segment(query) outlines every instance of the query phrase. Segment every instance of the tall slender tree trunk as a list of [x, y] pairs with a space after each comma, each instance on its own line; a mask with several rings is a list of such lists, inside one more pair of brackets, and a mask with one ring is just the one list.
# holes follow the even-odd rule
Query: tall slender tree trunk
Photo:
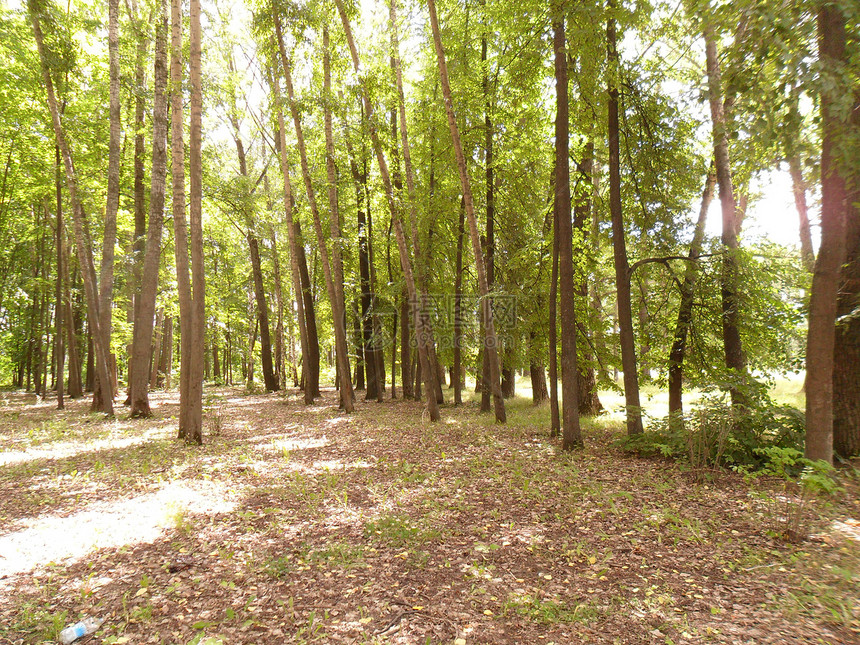
[[275, 290], [276, 310], [275, 340], [274, 345], [275, 373], [279, 381], [286, 389], [287, 385], [286, 364], [286, 354], [284, 344], [284, 303], [278, 244], [274, 228], [271, 227], [270, 238], [272, 245], [273, 274]]
[[[300, 117], [293, 90], [290, 65], [284, 44], [279, 17], [275, 13], [274, 18], [280, 56], [286, 84], [288, 100], [293, 119], [301, 161], [302, 173], [309, 204], [314, 220], [314, 226], [327, 289], [332, 308], [337, 358], [340, 376], [341, 402], [346, 412], [352, 412], [354, 408], [354, 394], [352, 388], [343, 310], [334, 281], [333, 273], [319, 215], [308, 162]], [[338, 243], [336, 234], [334, 244]]]
[[576, 342], [576, 316], [574, 298], [574, 283], [569, 159], [569, 111], [567, 53], [563, 4], [552, 6], [558, 14], [553, 17], [557, 114], [555, 125], [555, 168], [556, 172], [554, 209], [557, 213], [559, 240], [559, 287], [561, 295], [562, 359], [562, 433], [564, 450], [572, 450], [583, 445], [579, 417], [578, 385], [579, 377]]
[[489, 299], [489, 287], [481, 249], [480, 239], [469, 177], [453, 106], [452, 96], [444, 50], [442, 46], [440, 29], [434, 0], [428, 0], [428, 6], [443, 93], [443, 99], [454, 148], [469, 225], [475, 261], [479, 294], [481, 298], [485, 330], [484, 351], [489, 354], [490, 366], [490, 386], [493, 396], [496, 421], [503, 424], [506, 420], [506, 413], [500, 385], [500, 369], [498, 353], [498, 340]]
[[[484, 101], [484, 129], [485, 163], [486, 214], [485, 231], [485, 253], [488, 288], [492, 291], [495, 280], [495, 211], [493, 127], [490, 113], [491, 109], [491, 100], [489, 88], [489, 76], [487, 59], [488, 47], [486, 27], [482, 32], [481, 41], [482, 89]], [[490, 412], [491, 394], [491, 389], [488, 385], [490, 377], [489, 353], [484, 352], [482, 366], [481, 410], [485, 412]], [[505, 379], [502, 377], [502, 395], [505, 396]], [[481, 0], [481, 4], [484, 8], [487, 0]]]
[[57, 409], [64, 409], [64, 383], [65, 363], [64, 332], [64, 316], [65, 306], [64, 297], [65, 267], [64, 263], [65, 257], [65, 233], [61, 185], [60, 178], [60, 167], [59, 150], [56, 149], [56, 264], [57, 270], [55, 300], [55, 339], [56, 347], [55, 351], [56, 371]]
[[185, 440], [191, 443], [202, 444], [202, 403], [204, 367], [205, 321], [205, 285], [202, 226], [202, 51], [201, 43], [202, 35], [200, 20], [200, 0], [190, 0], [189, 12], [190, 104], [189, 158], [190, 200], [190, 240], [192, 289], [191, 330], [189, 361], [190, 375], [187, 424], [184, 435]]
[[[440, 417], [435, 388], [435, 371], [430, 369], [430, 361], [428, 347], [432, 340], [432, 332], [425, 308], [426, 298], [420, 298], [416, 287], [408, 245], [403, 229], [399, 208], [396, 202], [394, 190], [375, 122], [372, 106], [366, 88], [362, 82], [362, 95], [369, 133], [379, 168], [388, 204], [406, 288], [407, 307], [414, 306], [413, 315], [420, 360], [427, 383], [427, 409], [432, 421], [438, 421]], [[360, 70], [360, 64], [350, 25], [341, 0], [335, 0], [347, 40], [355, 71]], [[398, 80], [398, 96], [402, 97], [402, 83], [400, 79], [399, 54], [397, 50], [397, 38], [395, 28], [396, 10], [394, 4], [390, 5], [391, 33], [394, 56], [395, 75]], [[411, 164], [407, 169], [407, 193], [413, 214], [417, 218], [414, 211], [414, 184], [411, 175]], [[406, 130], [401, 128], [401, 142], [405, 161], [409, 157], [408, 138]], [[420, 248], [414, 247], [416, 261], [419, 257]], [[408, 324], [405, 311], [401, 311], [402, 320]], [[405, 365], [406, 353], [402, 351], [401, 362]], [[405, 397], [407, 380], [404, 373], [404, 395]], [[417, 226], [417, 221], [413, 221], [413, 226]], [[413, 236], [413, 244], [417, 240]], [[402, 102], [400, 97], [398, 106]]]
[[728, 147], [728, 136], [723, 99], [720, 67], [715, 36], [711, 27], [706, 25], [704, 32], [706, 51], [709, 98], [713, 129], [714, 156], [722, 215], [722, 241], [724, 248], [721, 279], [722, 319], [725, 364], [732, 374], [733, 384], [730, 389], [733, 408], [746, 407], [749, 399], [743, 389], [746, 373], [746, 358], [744, 354], [739, 329], [738, 264], [739, 259], [738, 228], [738, 211], [733, 188]]
[[669, 356], [668, 382], [669, 400], [669, 414], [680, 419], [683, 412], [682, 396], [683, 392], [683, 364], [685, 356], [687, 338], [692, 322], [695, 285], [698, 273], [698, 260], [701, 254], [708, 211], [713, 198], [716, 181], [716, 174], [712, 169], [707, 175], [699, 214], [691, 243], [681, 285], [680, 302], [676, 324], [673, 336], [673, 342]]
[[794, 152], [788, 159], [794, 199], [799, 219], [799, 237], [801, 244], [801, 255], [804, 267], [809, 273], [814, 273], [815, 257], [813, 246], [806, 194], [807, 188], [804, 178], [799, 153]]
[[609, 177], [610, 185], [610, 206], [620, 334], [626, 408], [627, 430], [629, 435], [639, 434], [643, 432], [640, 402], [634, 332], [632, 318], [630, 276], [626, 245], [620, 186], [619, 121], [619, 105], [618, 76], [620, 72], [616, 42], [616, 25], [614, 16], [617, 6], [616, 0], [609, 0], [610, 17], [607, 22], [607, 60], [609, 65], [608, 98]]
[[168, 9], [167, 0], [162, 0], [156, 31], [155, 57], [152, 161], [149, 221], [138, 311], [134, 327], [130, 389], [132, 417], [150, 417], [151, 413], [148, 397], [149, 370], [152, 344], [153, 326], [160, 260], [165, 194], [167, 150], [167, 128], [168, 98], [167, 91], [168, 69], [167, 39], [168, 23]]
[[188, 441], [195, 441], [189, 432], [191, 422], [189, 416], [191, 409], [190, 398], [190, 379], [191, 375], [190, 356], [192, 336], [191, 320], [192, 314], [192, 298], [188, 248], [188, 227], [186, 215], [185, 176], [185, 162], [183, 116], [184, 111], [182, 86], [183, 74], [182, 54], [183, 50], [181, 0], [171, 0], [171, 162], [172, 184], [172, 208], [174, 223], [174, 238], [177, 287], [179, 298], [180, 356], [180, 409], [179, 438]]
[[[340, 230], [340, 218], [333, 132], [331, 81], [330, 45], [328, 27], [323, 26], [323, 61], [324, 75], [323, 102], [326, 161], [327, 191], [330, 219], [330, 234], [332, 245], [332, 263], [335, 293], [338, 300], [339, 309], [342, 313], [345, 335], [346, 315], [346, 308], [344, 292], [343, 253], [343, 241]], [[342, 361], [341, 367], [347, 370], [346, 377], [341, 383], [340, 392], [344, 407], [351, 411], [355, 397], [349, 373], [348, 361]], [[353, 400], [349, 403], [345, 402], [348, 396]]]
[[[552, 230], [553, 239], [552, 248], [552, 262], [549, 301], [549, 328], [548, 332], [549, 354], [549, 381], [550, 387], [549, 394], [550, 402], [551, 420], [550, 437], [557, 437], [561, 435], [561, 424], [558, 385], [558, 342], [557, 335], [558, 323], [557, 319], [558, 297], [559, 249], [559, 223], [558, 210], [553, 205]], [[555, 181], [553, 181], [553, 197], [555, 192]]]
[[[261, 364], [263, 372], [264, 386], [267, 392], [274, 392], [280, 389], [278, 378], [273, 363], [273, 354], [269, 323], [269, 312], [267, 300], [264, 288], [258, 237], [254, 230], [255, 226], [254, 214], [246, 210], [245, 216], [247, 232], [246, 237], [248, 245], [252, 271], [253, 290], [257, 317], [257, 323], [260, 332], [261, 354]], [[235, 99], [231, 106], [232, 110], [228, 116], [234, 131], [233, 136], [238, 158], [240, 173], [244, 178], [248, 179], [247, 160], [241, 134]], [[232, 60], [229, 65], [232, 70]], [[246, 209], [250, 207], [246, 204]]]
[[[401, 263], [410, 298], [414, 304], [414, 316], [420, 368], [426, 386], [427, 408], [432, 421], [439, 420], [438, 398], [441, 393], [439, 386], [434, 347], [435, 343], [434, 334], [429, 315], [429, 298], [426, 260], [421, 251], [416, 203], [417, 199], [408, 133], [397, 27], [396, 0], [390, 0], [390, 25], [400, 123], [400, 137], [407, 187], [407, 196], [410, 208], [410, 221], [412, 248], [417, 266], [417, 286], [414, 279], [405, 238], [401, 243], [403, 232], [399, 218], [394, 224], [401, 256]], [[382, 175], [387, 176], [387, 167], [383, 173], [384, 162], [381, 146], [376, 143]], [[392, 191], [389, 203], [393, 217], [396, 209]], [[375, 127], [371, 125], [371, 132], [375, 133]], [[352, 42], [351, 33], [347, 40]]]
[[163, 342], [164, 312], [163, 308], [158, 310], [155, 324], [149, 382], [149, 389], [155, 389], [158, 384], [158, 376], [160, 367]]
[[[584, 416], [593, 416], [599, 414], [603, 408], [598, 396], [595, 370], [593, 366], [594, 356], [591, 347], [591, 334], [583, 334], [585, 342], [577, 344], [578, 350], [578, 376], [577, 381], [579, 413]], [[581, 233], [583, 242], [587, 241], [588, 231], [586, 224], [590, 219], [593, 208], [592, 199], [593, 189], [594, 143], [589, 139], [581, 165], [580, 180], [577, 184], [577, 191], [575, 207], [574, 226]], [[577, 293], [583, 304], [587, 306], [589, 293], [589, 280], [586, 270], [578, 278]], [[584, 243], [578, 251], [585, 255], [589, 253]], [[590, 234], [597, 237], [598, 232], [596, 226]], [[594, 260], [593, 255], [590, 260]]]
[[452, 385], [454, 389], [454, 402], [456, 406], [462, 404], [462, 390], [464, 386], [462, 375], [463, 371], [462, 362], [462, 346], [463, 342], [462, 331], [462, 303], [463, 263], [463, 252], [465, 229], [465, 201], [461, 198], [460, 202], [455, 270], [454, 301], [454, 318], [453, 331], [454, 335], [453, 350], [453, 364]]
[[[135, 25], [137, 43], [135, 65], [134, 169], [134, 237], [132, 245], [133, 251], [133, 268], [131, 289], [132, 303], [131, 324], [135, 322], [140, 306], [140, 294], [145, 248], [146, 224], [145, 169], [145, 122], [146, 88], [145, 65], [148, 47], [148, 39], [145, 32], [145, 24], [150, 24], [152, 13], [145, 21], [139, 20], [137, 0], [131, 0], [132, 21]], [[133, 343], [128, 346], [128, 369], [127, 382], [129, 387], [126, 405], [131, 405], [132, 359]]]
[[[117, 231], [117, 214], [119, 201], [120, 179], [121, 131], [119, 37], [119, 0], [108, 0], [109, 14], [108, 44], [109, 60], [109, 150], [106, 204], [104, 222], [102, 255], [99, 284], [100, 319], [99, 324], [108, 361], [111, 361], [112, 300], [114, 283], [114, 262]], [[105, 397], [114, 398], [115, 390], [112, 379], [105, 385], [100, 379], [96, 380], [92, 405], [92, 410], [102, 410], [104, 405], [101, 399]]]
[[[36, 0], [28, 0], [28, 11], [41, 64], [43, 81], [55, 136], [64, 164], [66, 183], [73, 209], [73, 218], [77, 255], [85, 289], [87, 303], [89, 326], [95, 337], [94, 344], [94, 363], [102, 383], [110, 383], [110, 375], [107, 356], [108, 349], [104, 344], [99, 325], [100, 318], [99, 297], [91, 243], [85, 227], [85, 217], [79, 199], [77, 181], [70, 149], [67, 143], [55, 95], [48, 61], [43, 42], [40, 20], [40, 6]], [[113, 416], [113, 402], [111, 397], [103, 397], [100, 411]]]
[[313, 398], [321, 396], [319, 388], [320, 366], [321, 354], [314, 305], [314, 297], [300, 223], [296, 218], [294, 223], [298, 248], [298, 256], [303, 300], [307, 326], [309, 349], [309, 365], [307, 369], [306, 387], [310, 386]]
[[[848, 190], [837, 147], [845, 137], [846, 125], [838, 112], [839, 90], [827, 88], [821, 94], [820, 113], [822, 128], [821, 178], [821, 240], [812, 283], [806, 353], [806, 458], [832, 463], [834, 443], [834, 381], [839, 381], [845, 371], [835, 369], [834, 351], [858, 353], [848, 342], [844, 347], [836, 347], [836, 322], [839, 311], [840, 270], [846, 255], [846, 233], [857, 235], [856, 223], [847, 226]], [[818, 28], [819, 56], [824, 74], [839, 74], [848, 60], [846, 21], [837, 5], [822, 4], [818, 10]], [[841, 420], [845, 421], [845, 404], [840, 401]], [[842, 323], [840, 332], [849, 329], [851, 324]]]
[[[358, 252], [359, 274], [361, 295], [360, 299], [361, 333], [365, 358], [366, 386], [366, 400], [375, 399], [380, 403], [383, 399], [383, 389], [379, 384], [378, 369], [379, 365], [377, 341], [375, 337], [375, 315], [372, 310], [374, 296], [371, 285], [370, 246], [371, 242], [367, 214], [365, 210], [365, 195], [367, 183], [366, 155], [362, 154], [362, 170], [359, 169], [354, 150], [348, 135], [346, 120], [344, 118], [344, 136], [350, 159], [350, 167], [355, 187], [358, 231]], [[364, 122], [364, 115], [362, 106], [362, 122]]]

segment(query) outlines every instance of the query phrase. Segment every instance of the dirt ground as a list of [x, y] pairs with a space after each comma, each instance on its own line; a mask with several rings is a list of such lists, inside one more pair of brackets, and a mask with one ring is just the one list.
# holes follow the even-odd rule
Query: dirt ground
[[565, 455], [547, 434], [547, 410], [520, 399], [509, 402], [509, 425], [497, 426], [473, 405], [443, 407], [443, 422], [431, 425], [418, 402], [360, 402], [354, 415], [342, 415], [331, 390], [313, 407], [305, 407], [296, 395], [247, 395], [239, 390], [206, 388], [206, 444], [191, 448], [175, 440], [178, 394], [154, 393], [152, 420], [129, 420], [123, 409], [115, 420], [89, 414], [86, 401], [71, 402], [64, 412], [25, 393], [0, 393], [0, 644], [51, 642], [64, 626], [88, 615], [106, 621], [88, 643], [444, 643], [448, 644], [707, 643], [860, 643], [860, 511], [857, 470], [843, 470], [843, 493], [815, 503], [803, 527], [811, 537], [795, 545], [777, 538], [774, 529], [795, 501], [782, 495], [776, 482], [751, 484], [730, 470], [702, 477], [675, 463], [628, 455], [613, 444], [620, 428], [600, 418], [585, 424], [586, 449]]

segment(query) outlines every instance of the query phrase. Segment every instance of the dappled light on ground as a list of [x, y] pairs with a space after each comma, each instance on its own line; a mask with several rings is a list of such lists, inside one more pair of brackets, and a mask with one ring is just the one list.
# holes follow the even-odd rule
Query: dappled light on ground
[[152, 541], [161, 535], [165, 529], [175, 527], [187, 513], [229, 512], [236, 505], [224, 487], [210, 482], [197, 482], [192, 486], [186, 483], [174, 482], [165, 485], [156, 492], [123, 500], [91, 504], [84, 510], [68, 515], [56, 515], [40, 517], [26, 522], [25, 527], [0, 536], [0, 579], [31, 570], [41, 565], [78, 560], [94, 550]]
[[[562, 454], [547, 432], [548, 408], [523, 399], [510, 400], [507, 427], [480, 413], [470, 393], [464, 407], [443, 406], [444, 424], [430, 424], [420, 403], [400, 400], [382, 405], [360, 401], [354, 414], [343, 415], [333, 390], [307, 408], [297, 396], [244, 395], [236, 390], [207, 388], [210, 433], [201, 448], [189, 447], [172, 440], [175, 394], [161, 394], [160, 412], [148, 421], [90, 419], [78, 428], [74, 410], [49, 420], [50, 409], [10, 405], [0, 413], [0, 447], [16, 451], [16, 440], [79, 445], [73, 454], [8, 465], [0, 474], [0, 585], [0, 637], [35, 644], [55, 637], [50, 626], [86, 614], [106, 619], [94, 642], [233, 643], [453, 643], [614, 643], [642, 634], [642, 642], [844, 643], [853, 638], [860, 623], [856, 571], [860, 558], [851, 518], [860, 515], [856, 499], [847, 494], [809, 541], [795, 546], [773, 536], [767, 513], [795, 502], [776, 489], [754, 488], [729, 470], [699, 477], [670, 462], [636, 458], [615, 447], [622, 426], [603, 417], [585, 422], [586, 450]], [[114, 423], [130, 423], [123, 437], [140, 443], [94, 449]]]

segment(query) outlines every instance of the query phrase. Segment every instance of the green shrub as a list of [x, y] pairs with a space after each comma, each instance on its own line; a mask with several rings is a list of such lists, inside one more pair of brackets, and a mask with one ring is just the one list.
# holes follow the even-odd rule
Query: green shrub
[[770, 448], [803, 449], [805, 430], [804, 414], [792, 406], [776, 404], [766, 396], [759, 396], [743, 411], [733, 410], [724, 397], [708, 397], [691, 413], [682, 417], [667, 417], [654, 423], [649, 431], [637, 436], [624, 438], [620, 443], [626, 448], [642, 454], [658, 454], [668, 457], [687, 460], [696, 468], [715, 467], [725, 465], [749, 467], [754, 469], [768, 467], [771, 457]]

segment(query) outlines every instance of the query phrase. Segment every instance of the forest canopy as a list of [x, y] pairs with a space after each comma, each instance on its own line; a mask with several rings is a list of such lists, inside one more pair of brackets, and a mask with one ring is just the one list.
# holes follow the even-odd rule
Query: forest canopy
[[[113, 415], [124, 402], [131, 416], [150, 416], [149, 391], [178, 386], [181, 398], [180, 437], [201, 443], [204, 384], [243, 384], [248, 390], [299, 391], [306, 404], [334, 385], [346, 413], [360, 400], [423, 399], [431, 421], [440, 419], [439, 405], [460, 404], [466, 385], [481, 393], [481, 409], [506, 422], [505, 400], [529, 385], [534, 402], [551, 406], [550, 432], [569, 450], [583, 445], [579, 416], [601, 413], [600, 390], [624, 393], [626, 430], [634, 447], [669, 446], [678, 433], [705, 431], [699, 409], [725, 419], [735, 447], [719, 456], [739, 464], [761, 462], [760, 449], [787, 446], [828, 462], [860, 453], [860, 59], [857, 3], [682, 0], [671, 2], [284, 0], [96, 1], [4, 0], [0, 19], [0, 381], [62, 402], [93, 392], [92, 409]], [[771, 401], [767, 387], [774, 376], [805, 371], [806, 415]], [[666, 419], [643, 419], [640, 390], [645, 385], [670, 392]], [[778, 198], [793, 206], [769, 218], [773, 235], [752, 235], [753, 220]], [[704, 398], [685, 407], [682, 395], [694, 390]], [[790, 186], [791, 195], [774, 196], [775, 186]]]

